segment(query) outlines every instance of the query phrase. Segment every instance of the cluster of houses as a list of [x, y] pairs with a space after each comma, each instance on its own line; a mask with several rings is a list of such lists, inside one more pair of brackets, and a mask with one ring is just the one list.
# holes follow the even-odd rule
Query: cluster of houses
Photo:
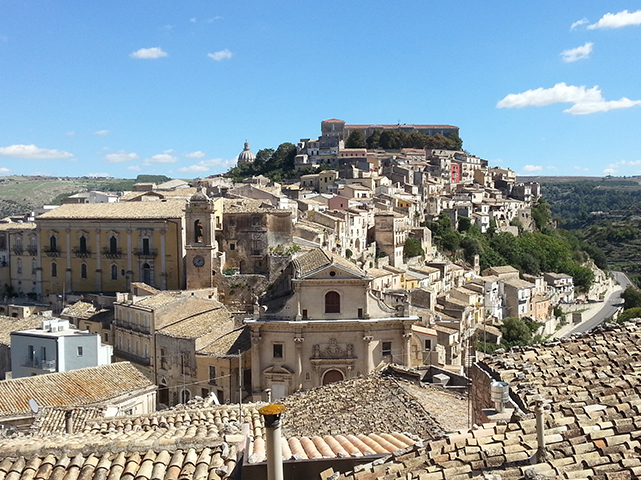
[[[527, 317], [549, 327], [554, 305], [575, 300], [572, 276], [549, 272], [538, 276], [521, 275], [514, 267], [502, 266], [480, 271], [478, 264], [452, 263], [435, 250], [427, 223], [446, 213], [455, 227], [463, 216], [484, 232], [491, 226], [517, 235], [519, 228], [532, 228], [531, 205], [541, 196], [538, 183], [518, 183], [512, 170], [489, 167], [488, 162], [459, 150], [403, 149], [397, 152], [344, 148], [346, 137], [357, 128], [366, 133], [385, 128], [431, 134], [459, 133], [457, 127], [433, 125], [349, 125], [332, 118], [321, 123], [322, 136], [299, 142], [295, 168], [323, 167], [318, 173], [303, 174], [297, 183], [280, 185], [258, 175], [236, 184], [219, 175], [188, 182], [174, 180], [161, 185], [141, 184], [121, 196], [98, 192], [74, 195], [57, 207], [45, 207], [27, 216], [5, 218], [0, 224], [0, 288], [5, 294], [0, 313], [18, 319], [53, 310], [57, 317], [41, 315], [42, 326], [7, 335], [1, 348], [12, 349], [2, 373], [12, 371], [14, 378], [85, 367], [92, 349], [91, 366], [100, 367], [111, 352], [114, 360], [131, 362], [158, 390], [158, 404], [170, 406], [213, 395], [221, 402], [278, 399], [300, 391], [364, 375], [391, 363], [414, 367], [438, 367], [458, 374], [476, 358], [475, 339], [498, 344], [502, 318]], [[404, 247], [411, 237], [425, 253], [408, 258]], [[238, 161], [251, 162], [255, 158], [246, 143]], [[12, 330], [10, 322], [0, 328]]]

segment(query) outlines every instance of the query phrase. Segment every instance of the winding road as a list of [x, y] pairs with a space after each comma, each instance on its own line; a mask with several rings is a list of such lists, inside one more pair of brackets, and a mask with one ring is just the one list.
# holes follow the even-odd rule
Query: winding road
[[590, 318], [582, 322], [562, 336], [566, 337], [578, 333], [584, 333], [596, 327], [606, 319], [614, 315], [623, 302], [621, 294], [631, 282], [623, 272], [612, 272], [619, 283], [622, 289], [612, 292], [604, 302], [602, 308], [598, 311]]

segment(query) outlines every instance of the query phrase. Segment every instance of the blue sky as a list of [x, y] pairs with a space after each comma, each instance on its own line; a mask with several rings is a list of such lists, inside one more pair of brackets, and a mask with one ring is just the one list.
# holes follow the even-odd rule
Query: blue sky
[[465, 149], [495, 164], [529, 175], [640, 175], [641, 166], [641, 2], [558, 0], [530, 2], [500, 1], [315, 1], [293, 2], [158, 0], [68, 1], [0, 0], [0, 174], [101, 175], [130, 178], [144, 172], [191, 179], [227, 171], [248, 139], [252, 152], [319, 135], [322, 119], [339, 118], [349, 123], [408, 123], [459, 125]]

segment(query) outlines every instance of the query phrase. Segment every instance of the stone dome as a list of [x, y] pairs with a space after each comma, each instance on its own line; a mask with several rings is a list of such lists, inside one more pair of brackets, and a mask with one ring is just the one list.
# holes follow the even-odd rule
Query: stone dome
[[253, 163], [255, 159], [256, 158], [254, 154], [250, 151], [248, 142], [246, 141], [244, 144], [244, 148], [242, 152], [239, 154], [238, 159], [238, 163]]
[[207, 196], [203, 191], [199, 190], [198, 190], [191, 196], [190, 201], [191, 202], [207, 202], [210, 200]]

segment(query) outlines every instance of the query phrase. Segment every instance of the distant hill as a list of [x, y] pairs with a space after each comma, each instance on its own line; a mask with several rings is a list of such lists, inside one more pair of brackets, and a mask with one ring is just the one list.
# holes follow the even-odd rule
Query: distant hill
[[130, 179], [97, 178], [83, 177], [55, 177], [33, 176], [6, 176], [0, 178], [0, 218], [10, 215], [20, 215], [47, 204], [60, 204], [62, 198], [76, 193], [94, 190], [112, 192], [130, 190], [138, 180]]

